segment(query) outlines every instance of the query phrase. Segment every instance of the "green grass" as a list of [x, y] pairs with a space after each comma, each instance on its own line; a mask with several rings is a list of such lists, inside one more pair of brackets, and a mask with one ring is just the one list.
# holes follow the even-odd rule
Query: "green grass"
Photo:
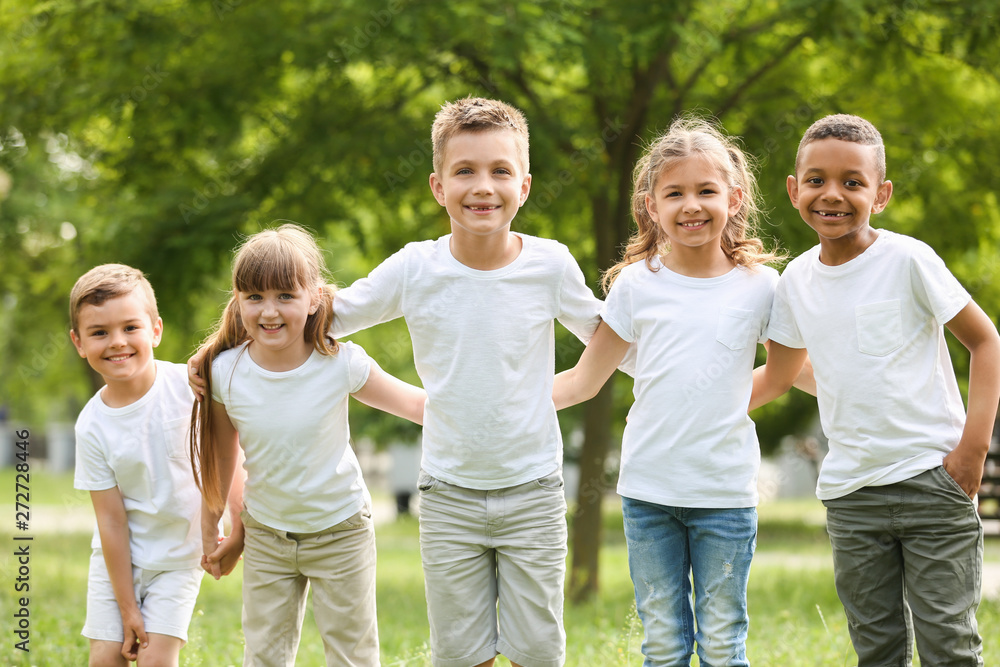
[[[751, 624], [748, 652], [752, 664], [800, 667], [855, 665], [843, 613], [835, 592], [821, 505], [815, 501], [794, 501], [762, 505], [758, 548], [749, 585]], [[31, 545], [31, 653], [14, 650], [11, 611], [18, 607], [13, 588], [17, 564], [13, 558], [13, 505], [0, 505], [6, 523], [0, 526], [0, 553], [0, 605], [4, 611], [0, 634], [6, 644], [0, 648], [0, 665], [86, 665], [87, 641], [79, 634], [85, 612], [86, 581], [90, 535], [90, 522], [62, 534], [36, 533]], [[635, 614], [619, 511], [608, 504], [601, 561], [601, 594], [585, 605], [567, 605], [565, 613], [569, 666], [641, 666], [642, 627]], [[378, 526], [378, 600], [382, 663], [387, 667], [422, 667], [429, 664], [428, 633], [418, 549], [417, 521], [407, 519]], [[181, 664], [211, 667], [240, 664], [242, 653], [239, 567], [234, 575], [219, 582], [205, 578]], [[87, 494], [71, 491], [72, 476], [32, 475], [32, 517], [64, 513], [88, 504]], [[984, 664], [1000, 664], [1000, 603], [991, 599], [982, 603], [978, 616], [985, 643]], [[305, 621], [297, 665], [324, 665], [321, 645], [311, 613]], [[1000, 541], [987, 540], [987, 560], [1000, 562]], [[14, 492], [14, 473], [0, 470], [0, 484]]]

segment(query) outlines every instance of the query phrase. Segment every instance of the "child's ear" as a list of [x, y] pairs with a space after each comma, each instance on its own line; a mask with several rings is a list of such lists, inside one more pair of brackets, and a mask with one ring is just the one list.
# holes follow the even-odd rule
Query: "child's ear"
[[86, 359], [86, 354], [82, 346], [82, 342], [75, 331], [71, 329], [69, 333], [72, 341], [80, 357]]
[[520, 195], [519, 202], [519, 207], [524, 205], [528, 197], [530, 191], [531, 179], [531, 175], [527, 174], [522, 182]]
[[893, 189], [892, 182], [887, 180], [880, 185], [873, 204], [872, 211], [873, 215], [879, 213], [885, 209], [891, 198]]
[[445, 200], [443, 182], [438, 177], [436, 173], [431, 173], [429, 179], [429, 184], [435, 198], [441, 206], [445, 206]]
[[323, 296], [323, 286], [321, 285], [317, 287], [316, 292], [312, 296], [311, 302], [309, 310], [309, 315], [313, 315], [317, 312]]
[[794, 207], [798, 207], [798, 187], [797, 180], [794, 175], [789, 175], [786, 180], [786, 188], [791, 202]]
[[739, 210], [742, 205], [744, 193], [740, 186], [736, 185], [730, 189], [729, 214], [731, 216], [735, 215]]
[[163, 329], [163, 325], [162, 318], [158, 317], [153, 324], [153, 334], [152, 347], [156, 348], [160, 344], [162, 336]]
[[658, 214], [655, 201], [649, 194], [645, 194], [645, 207], [649, 215], [653, 222], [659, 224], [658, 218]]

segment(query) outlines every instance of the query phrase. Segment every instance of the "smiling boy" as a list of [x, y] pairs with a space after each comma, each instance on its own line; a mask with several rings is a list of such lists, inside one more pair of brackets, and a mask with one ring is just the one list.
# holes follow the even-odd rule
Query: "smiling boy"
[[336, 296], [334, 334], [338, 337], [402, 316], [411, 334], [416, 368], [427, 392], [420, 480], [420, 536], [434, 665], [455, 667], [492, 663], [497, 654], [504, 654], [516, 665], [551, 667], [564, 664], [563, 587], [567, 549], [566, 509], [561, 472], [562, 442], [551, 395], [554, 372], [553, 320], [557, 319], [585, 342], [597, 327], [600, 306], [567, 248], [559, 243], [510, 231], [511, 222], [530, 191], [527, 124], [521, 112], [501, 102], [472, 97], [445, 105], [436, 116], [432, 130], [434, 172], [428, 178], [432, 193], [450, 217], [451, 235], [410, 244]]
[[122, 264], [105, 264], [90, 270], [77, 281], [70, 295], [71, 339], [79, 354], [106, 382], [80, 413], [76, 424], [77, 456], [74, 487], [90, 492], [97, 521], [92, 543], [86, 621], [82, 634], [90, 639], [90, 665], [126, 665], [128, 660], [146, 664], [177, 665], [180, 648], [184, 645], [202, 577], [200, 527], [201, 498], [192, 476], [187, 444], [187, 428], [193, 399], [183, 366], [154, 360], [153, 349], [159, 345], [163, 329], [152, 287], [140, 271]]
[[[979, 487], [1000, 396], [1000, 338], [994, 325], [926, 243], [870, 226], [870, 216], [884, 210], [892, 195], [881, 135], [869, 122], [855, 116], [833, 114], [810, 126], [799, 145], [795, 174], [787, 179], [789, 198], [821, 243], [789, 263], [778, 284], [770, 322], [768, 360], [759, 382], [756, 376], [751, 409], [788, 390], [807, 353], [814, 368], [821, 421], [830, 449], [820, 471], [816, 493], [827, 508], [827, 527], [833, 549], [836, 586], [846, 612], [859, 666], [910, 664], [914, 634], [922, 665], [983, 665], [975, 615], [979, 601], [984, 535], [973, 498]], [[971, 352], [967, 416], [945, 342], [944, 326]]]

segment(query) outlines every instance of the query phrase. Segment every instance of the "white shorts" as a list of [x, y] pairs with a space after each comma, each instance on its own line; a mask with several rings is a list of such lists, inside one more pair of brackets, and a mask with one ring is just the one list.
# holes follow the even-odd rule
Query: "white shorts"
[[[166, 571], [153, 571], [133, 566], [132, 571], [135, 594], [143, 619], [145, 631], [179, 638], [186, 643], [188, 629], [193, 613], [204, 572], [200, 567], [196, 568]], [[87, 615], [82, 635], [90, 639], [102, 641], [124, 642], [124, 634], [121, 616], [101, 549], [94, 549], [91, 556], [88, 580]]]
[[420, 543], [430, 628], [432, 660], [435, 667], [464, 667], [489, 660], [500, 654], [525, 667], [559, 667], [565, 663], [565, 638], [563, 623], [563, 592], [567, 551], [566, 505], [561, 472], [514, 487], [492, 490], [474, 490], [448, 484], [421, 471], [418, 483], [420, 494]]

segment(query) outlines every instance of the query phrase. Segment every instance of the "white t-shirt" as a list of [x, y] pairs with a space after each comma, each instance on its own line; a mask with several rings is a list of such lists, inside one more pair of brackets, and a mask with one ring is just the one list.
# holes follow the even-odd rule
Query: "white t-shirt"
[[760, 455], [754, 424], [747, 414], [757, 342], [764, 342], [778, 272], [763, 265], [754, 270], [738, 267], [719, 277], [692, 278], [670, 271], [657, 258], [652, 262], [653, 272], [641, 261], [623, 268], [608, 295], [601, 317], [623, 340], [636, 343], [637, 355], [634, 389], [635, 399], [624, 431], [618, 492], [622, 496], [668, 506], [710, 508], [754, 507], [758, 502], [757, 483]]
[[[200, 522], [201, 496], [194, 482], [189, 452], [188, 433], [194, 397], [188, 386], [186, 366], [156, 360], [156, 378], [150, 390], [133, 404], [118, 408], [108, 407], [101, 398], [102, 388], [86, 404], [76, 422], [76, 462], [74, 487], [81, 490], [100, 491], [118, 487], [122, 495], [129, 527], [132, 564], [142, 568], [160, 571], [199, 567], [202, 552]], [[95, 526], [92, 547], [101, 548], [99, 532]]]
[[885, 485], [904, 480], [941, 464], [944, 456], [958, 444], [966, 416], [944, 337], [943, 326], [969, 303], [970, 296], [930, 247], [916, 239], [879, 229], [877, 240], [859, 256], [844, 264], [830, 267], [819, 262], [819, 245], [790, 262], [777, 286], [769, 337], [784, 346], [807, 349], [814, 368], [821, 421], [831, 449], [822, 464], [816, 492], [820, 499], [836, 499], [863, 487]]
[[222, 353], [212, 362], [212, 398], [225, 406], [228, 416], [238, 431], [240, 444], [244, 451], [247, 476], [244, 492], [244, 508], [256, 520], [274, 529], [299, 533], [317, 532], [338, 524], [363, 508], [369, 496], [357, 458], [349, 443], [348, 396], [364, 387], [374, 363], [361, 347], [341, 340], [337, 355], [329, 356], [314, 352], [299, 368], [283, 372], [268, 371], [255, 363], [248, 352], [246, 343]]
[[599, 323], [600, 302], [585, 284], [583, 274], [566, 247], [558, 242], [519, 234], [523, 244], [519, 257], [505, 267], [489, 271], [474, 270], [457, 261], [450, 252], [450, 234], [435, 240], [409, 244], [387, 259], [368, 276], [336, 294], [333, 333], [338, 337], [403, 316], [410, 332], [416, 369], [429, 398], [424, 413], [422, 468], [445, 482], [468, 488], [491, 489], [510, 487], [553, 473], [562, 463], [562, 440], [551, 395], [554, 372], [554, 319], [558, 320], [586, 343]]

